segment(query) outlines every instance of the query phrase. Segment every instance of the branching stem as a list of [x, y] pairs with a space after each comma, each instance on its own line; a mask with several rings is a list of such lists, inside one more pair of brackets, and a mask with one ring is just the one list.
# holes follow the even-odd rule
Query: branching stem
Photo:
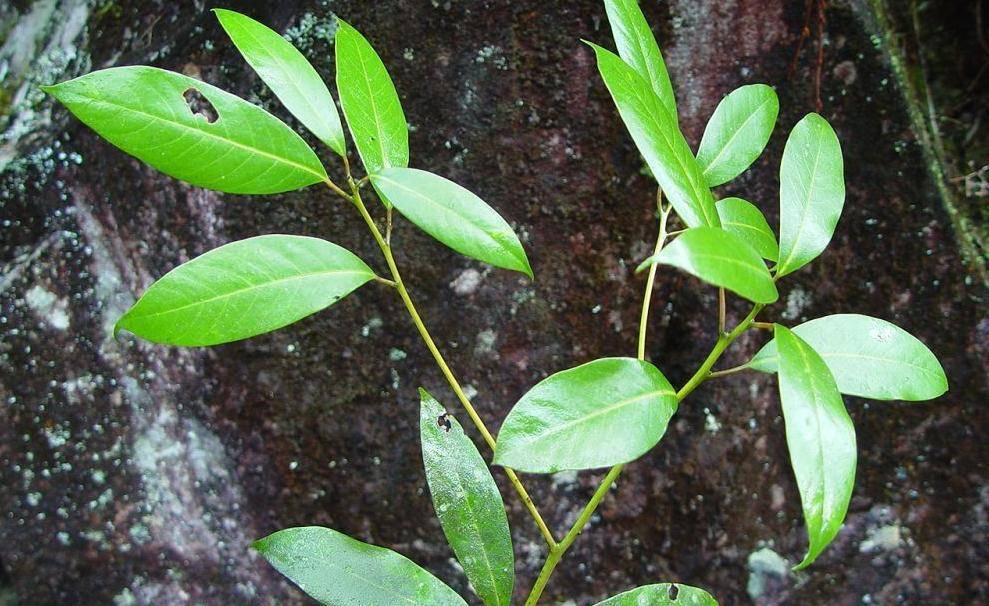
[[[609, 471], [577, 519], [557, 546], [551, 549], [526, 601], [524, 606], [536, 606], [551, 576], [566, 552], [583, 530], [612, 485], [616, 482], [624, 466], [618, 464]], [[719, 292], [719, 334], [714, 347], [689, 380], [676, 394], [678, 404], [711, 375], [711, 369], [725, 351], [753, 322], [764, 305], [755, 305], [748, 315], [730, 332], [724, 333], [724, 291]], [[638, 359], [644, 360], [646, 332], [645, 326], [648, 320], [651, 297], [657, 264], [650, 268], [640, 321], [638, 344]], [[667, 238], [666, 223], [669, 213], [669, 208], [664, 211], [660, 201], [660, 232], [654, 254], [658, 254]]]
[[[392, 282], [404, 304], [408, 313], [420, 336], [456, 396], [489, 447], [494, 450], [496, 441], [478, 414], [442, 355], [418, 312], [401, 276], [388, 241], [375, 223], [362, 200], [357, 181], [348, 173], [348, 181], [351, 191], [349, 195], [344, 192], [327, 180], [327, 184], [338, 194], [354, 204], [382, 252], [392, 277]], [[557, 548], [556, 541], [517, 474], [511, 468], [504, 468], [506, 475], [533, 519], [551, 551]]]

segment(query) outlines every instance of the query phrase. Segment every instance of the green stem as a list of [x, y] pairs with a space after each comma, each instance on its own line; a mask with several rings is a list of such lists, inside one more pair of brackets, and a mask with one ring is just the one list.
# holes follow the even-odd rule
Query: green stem
[[[639, 360], [645, 360], [646, 336], [652, 296], [654, 288], [654, 283], [659, 263], [655, 263], [650, 266], [645, 288], [645, 292], [640, 317], [638, 333], [637, 356]], [[661, 252], [667, 237], [666, 229], [671, 207], [663, 208], [661, 200], [657, 199], [660, 210], [660, 228], [653, 254], [653, 257]]]
[[555, 548], [551, 548], [546, 560], [525, 603], [525, 606], [535, 606], [539, 599], [550, 577], [564, 555], [586, 526], [594, 512], [622, 471], [624, 465], [617, 465], [609, 471], [579, 516], [566, 535]]
[[[390, 245], [375, 223], [362, 200], [357, 182], [348, 177], [352, 194], [347, 197], [356, 207], [367, 225], [384, 256], [395, 287], [424, 343], [456, 396], [489, 447], [494, 451], [496, 442], [462, 388], [423, 322], [405, 285], [394, 258]], [[511, 468], [504, 468], [509, 479], [551, 550], [557, 547], [556, 541], [517, 474]]]
[[[624, 465], [617, 465], [610, 470], [576, 521], [556, 548], [552, 548], [524, 606], [535, 606], [551, 576], [565, 553], [580, 534], [611, 486], [616, 481]], [[749, 314], [730, 333], [720, 333], [715, 346], [691, 378], [676, 394], [678, 403], [684, 399], [705, 380], [711, 376], [711, 369], [730, 344], [750, 326], [764, 305], [755, 305]], [[648, 320], [648, 313], [641, 318], [642, 322]], [[644, 333], [640, 328], [640, 339], [644, 338]], [[640, 341], [640, 352], [643, 347]]]

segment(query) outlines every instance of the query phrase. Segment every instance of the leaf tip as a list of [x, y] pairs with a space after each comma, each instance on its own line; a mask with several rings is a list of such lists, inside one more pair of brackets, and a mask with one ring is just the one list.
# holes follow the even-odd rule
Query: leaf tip
[[642, 272], [652, 266], [659, 262], [655, 255], [654, 255], [647, 258], [639, 264], [635, 270], [635, 273], [638, 274]]
[[807, 568], [813, 563], [817, 556], [812, 556], [811, 552], [808, 552], [805, 556], [803, 560], [799, 563], [791, 567], [791, 571], [798, 572]]

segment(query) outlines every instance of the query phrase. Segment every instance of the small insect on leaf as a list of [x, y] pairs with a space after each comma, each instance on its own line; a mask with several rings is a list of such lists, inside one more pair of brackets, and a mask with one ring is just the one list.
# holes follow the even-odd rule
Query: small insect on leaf
[[515, 581], [513, 548], [504, 503], [487, 464], [455, 418], [444, 411], [443, 406], [421, 387], [420, 429], [424, 468], [434, 507], [446, 537], [476, 593], [487, 606], [509, 606]]
[[707, 592], [698, 588], [682, 584], [663, 583], [639, 587], [611, 597], [594, 606], [718, 606], [717, 601]]

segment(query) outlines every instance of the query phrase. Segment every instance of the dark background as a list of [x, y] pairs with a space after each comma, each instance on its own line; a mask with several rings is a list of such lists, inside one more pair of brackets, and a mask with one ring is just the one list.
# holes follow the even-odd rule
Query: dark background
[[[274, 232], [319, 235], [353, 250], [379, 269], [384, 264], [354, 211], [319, 187], [261, 199], [191, 189], [106, 145], [36, 87], [110, 65], [147, 63], [196, 75], [260, 104], [295, 125], [238, 55], [202, 2], [21, 0], [0, 8], [0, 604], [301, 604], [307, 601], [246, 547], [251, 540], [285, 526], [319, 524], [400, 551], [466, 594], [466, 582], [442, 536], [425, 489], [418, 444], [416, 387], [423, 384], [465, 420], [393, 293], [372, 283], [326, 312], [270, 335], [211, 349], [171, 349], [109, 335], [109, 327], [153, 279], [179, 263], [233, 239]], [[719, 195], [743, 195], [777, 222], [777, 170], [787, 131], [818, 104], [843, 141], [848, 198], [832, 247], [817, 261], [785, 280], [781, 300], [762, 316], [790, 323], [841, 311], [885, 317], [919, 336], [942, 358], [952, 390], [933, 403], [882, 403], [846, 398], [859, 435], [859, 474], [845, 529], [811, 569], [788, 573], [806, 548], [798, 495], [789, 469], [774, 378], [747, 374], [707, 384], [684, 403], [660, 446], [627, 469], [551, 582], [543, 602], [585, 605], [639, 584], [675, 580], [707, 588], [725, 604], [948, 604], [989, 602], [989, 489], [987, 475], [989, 337], [985, 248], [988, 185], [975, 171], [989, 162], [987, 10], [974, 1], [647, 0], [643, 7], [661, 42], [677, 89], [682, 127], [694, 146], [720, 97], [741, 84], [762, 81], [776, 86], [783, 110], [765, 156]], [[518, 227], [536, 274], [536, 282], [459, 257], [400, 220], [395, 235], [400, 263], [431, 329], [493, 429], [527, 387], [552, 372], [605, 355], [632, 355], [644, 279], [632, 272], [655, 238], [653, 187], [580, 38], [612, 45], [601, 5], [594, 1], [339, 0], [227, 3], [290, 36], [331, 80], [333, 13], [365, 32], [391, 70], [411, 125], [412, 164], [450, 177], [478, 193]], [[656, 288], [648, 354], [676, 385], [687, 378], [714, 342], [716, 292], [679, 272], [663, 270]], [[526, 480], [558, 535], [574, 519], [602, 474], [581, 473]], [[517, 599], [524, 597], [545, 555], [538, 532], [506, 489], [518, 563]], [[722, 364], [741, 363], [766, 336], [747, 333]], [[745, 304], [731, 300], [730, 317], [738, 320]]]

